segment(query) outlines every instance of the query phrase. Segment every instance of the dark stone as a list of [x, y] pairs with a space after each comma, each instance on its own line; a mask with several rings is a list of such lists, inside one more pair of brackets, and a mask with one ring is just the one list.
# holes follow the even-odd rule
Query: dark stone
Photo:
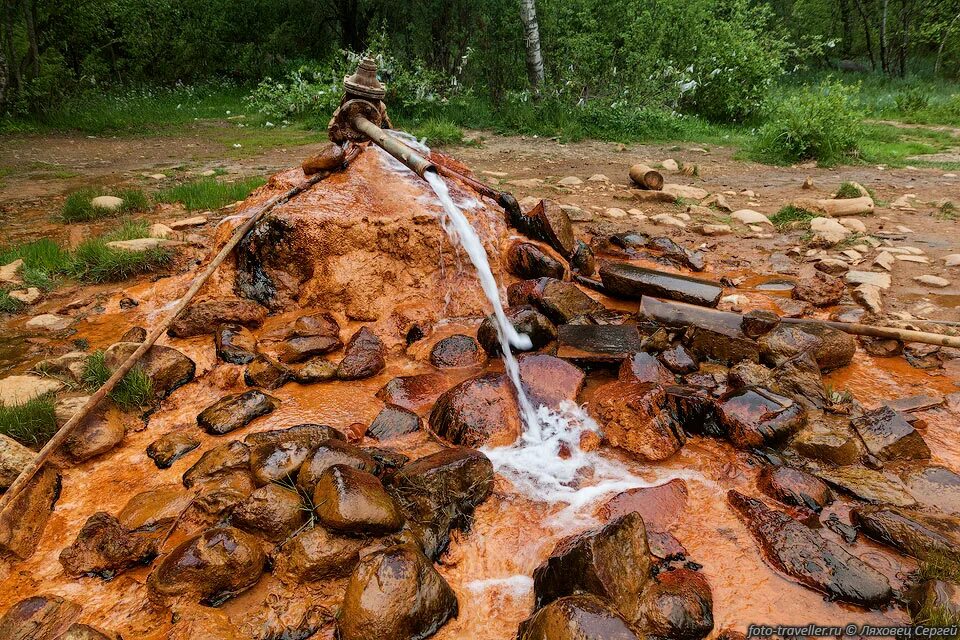
[[670, 385], [664, 388], [665, 402], [662, 406], [668, 416], [678, 425], [682, 432], [714, 436], [722, 436], [724, 432], [719, 421], [716, 399], [703, 389], [678, 385]]
[[336, 440], [327, 440], [319, 443], [312, 455], [300, 468], [296, 482], [299, 487], [309, 495], [312, 495], [316, 486], [324, 472], [335, 465], [343, 465], [374, 474], [377, 470], [376, 461], [362, 449], [342, 441]]
[[665, 385], [674, 384], [676, 380], [674, 374], [669, 370], [654, 356], [645, 352], [639, 352], [624, 360], [619, 370], [618, 379], [624, 382], [630, 382], [653, 383]]
[[[181, 352], [171, 347], [155, 345], [149, 348], [138, 364], [150, 379], [154, 403], [164, 399], [177, 389], [193, 380], [196, 368], [195, 363]], [[104, 353], [104, 364], [112, 372], [119, 368], [142, 344], [118, 342], [110, 346]]]
[[542, 200], [528, 212], [519, 216], [513, 215], [509, 223], [529, 237], [546, 243], [563, 256], [569, 256], [573, 253], [575, 240], [572, 225], [568, 215], [558, 204], [550, 200]]
[[386, 365], [385, 360], [386, 348], [382, 341], [368, 327], [361, 327], [350, 339], [345, 348], [345, 354], [337, 369], [337, 377], [341, 380], [354, 380], [372, 377], [384, 369]]
[[69, 629], [78, 618], [82, 610], [81, 606], [58, 596], [50, 595], [35, 595], [19, 601], [12, 605], [0, 619], [0, 638], [7, 640], [43, 640], [59, 638]]
[[743, 315], [740, 327], [744, 334], [750, 338], [757, 338], [768, 333], [778, 326], [780, 322], [780, 317], [772, 312], [764, 310], [751, 310]]
[[392, 379], [377, 392], [377, 398], [388, 404], [394, 404], [410, 410], [422, 415], [425, 411], [429, 410], [440, 396], [451, 387], [451, 381], [447, 376], [439, 373], [429, 373], [409, 376], [399, 376]]
[[762, 491], [780, 502], [791, 506], [802, 507], [818, 513], [833, 500], [832, 494], [828, 486], [817, 477], [798, 469], [785, 466], [764, 466], [757, 478], [758, 486]]
[[590, 413], [602, 427], [605, 439], [613, 445], [625, 449], [643, 461], [659, 461], [667, 459], [679, 450], [687, 440], [680, 425], [667, 409], [668, 403], [667, 395], [663, 387], [648, 383], [626, 383], [617, 381], [606, 384], [597, 389], [589, 406]]
[[338, 335], [332, 336], [319, 335], [313, 336], [292, 337], [280, 343], [276, 349], [277, 357], [279, 361], [285, 364], [291, 364], [303, 362], [311, 359], [340, 349], [343, 345]]
[[521, 382], [532, 405], [536, 408], [542, 405], [556, 411], [564, 401], [575, 401], [584, 384], [585, 375], [583, 371], [568, 362], [547, 354], [522, 354], [518, 359]]
[[815, 322], [805, 322], [796, 326], [801, 330], [820, 339], [821, 343], [814, 351], [813, 355], [822, 371], [829, 371], [850, 364], [856, 351], [857, 341], [854, 336], [824, 324]]
[[646, 637], [655, 638], [668, 638], [672, 640], [699, 640], [707, 636], [714, 628], [712, 591], [705, 577], [699, 573], [686, 568], [679, 568], [674, 570], [658, 573], [646, 587], [641, 598], [640, 609], [634, 623], [635, 627], [643, 631]]
[[843, 281], [817, 269], [811, 277], [800, 279], [793, 288], [792, 295], [795, 299], [807, 302], [817, 307], [826, 307], [838, 304], [845, 293], [845, 286]]
[[553, 322], [557, 324], [575, 323], [579, 324], [592, 323], [591, 319], [595, 317], [604, 317], [608, 310], [601, 304], [582, 291], [576, 284], [551, 278], [540, 278], [530, 290], [526, 300], [520, 304], [533, 304]]
[[960, 476], [952, 471], [943, 467], [932, 466], [913, 470], [905, 475], [904, 479], [911, 493], [921, 504], [938, 509], [953, 515], [960, 515]]
[[807, 587], [824, 593], [832, 599], [868, 607], [877, 607], [889, 601], [893, 594], [887, 579], [879, 572], [834, 542], [825, 539], [809, 528], [785, 514], [769, 508], [761, 502], [731, 490], [728, 494], [728, 502], [745, 524], [759, 545], [762, 555], [772, 567]]
[[[945, 402], [945, 398], [937, 394], [932, 395], [924, 394], [919, 395], [909, 396], [894, 400], [886, 401], [885, 405], [899, 412], [913, 412], [924, 411], [942, 406]], [[915, 419], [911, 416], [906, 418], [908, 421]]]
[[685, 267], [698, 272], [703, 271], [706, 265], [704, 253], [698, 250], [691, 250], [681, 246], [668, 237], [661, 236], [651, 238], [647, 246], [648, 249], [652, 249], [668, 261], [673, 264], [681, 267]]
[[295, 376], [292, 372], [263, 355], [258, 355], [246, 368], [244, 374], [244, 381], [248, 386], [271, 390], [276, 389], [290, 381]]
[[338, 364], [322, 357], [318, 357], [309, 360], [300, 367], [293, 371], [292, 375], [295, 381], [301, 384], [312, 384], [332, 380], [336, 378]]
[[743, 361], [738, 363], [729, 369], [728, 382], [731, 389], [741, 389], [747, 387], [763, 387], [768, 388], [773, 384], [774, 372], [764, 366], [754, 362], [747, 361]]
[[[530, 306], [511, 307], [505, 310], [506, 318], [518, 333], [527, 335], [532, 343], [532, 349], [538, 350], [557, 339], [557, 330], [553, 323], [545, 316]], [[501, 353], [501, 346], [495, 317], [491, 315], [482, 322], [477, 333], [477, 340], [489, 355], [496, 356]], [[517, 351], [512, 346], [511, 351]]]
[[49, 518], [59, 498], [61, 489], [61, 475], [54, 466], [46, 463], [40, 470], [27, 484], [25, 488], [9, 503], [0, 515], [0, 555], [10, 553], [20, 559], [26, 559], [34, 553], [39, 543]]
[[645, 296], [650, 296], [710, 307], [716, 307], [723, 292], [722, 287], [712, 282], [643, 268], [626, 263], [607, 262], [600, 267], [599, 273], [605, 289], [611, 295], [629, 298], [639, 298]]
[[422, 542], [425, 553], [431, 558], [436, 558], [448, 547], [450, 530], [454, 528], [467, 529], [474, 509], [492, 493], [494, 474], [492, 464], [485, 455], [476, 450], [464, 448], [448, 448], [408, 463], [396, 472], [389, 480], [389, 489], [407, 518], [407, 525]]
[[760, 356], [762, 362], [768, 366], [775, 367], [804, 353], [814, 354], [823, 343], [819, 338], [801, 330], [797, 325], [780, 324], [776, 328], [759, 338]]
[[130, 568], [148, 563], [157, 555], [159, 544], [167, 531], [163, 530], [157, 531], [150, 528], [132, 531], [125, 528], [116, 517], [104, 512], [97, 512], [87, 520], [79, 532], [74, 542], [60, 553], [59, 560], [67, 574], [71, 576], [95, 575], [108, 579]]
[[799, 430], [806, 423], [806, 412], [800, 404], [785, 397], [760, 388], [747, 388], [729, 392], [718, 401], [719, 418], [729, 440], [736, 446], [743, 449], [779, 445]]
[[216, 605], [252, 587], [259, 579], [266, 565], [266, 558], [260, 542], [257, 538], [232, 527], [216, 527], [188, 539], [174, 549], [148, 577], [148, 587], [152, 596], [160, 598], [167, 596], [186, 596], [200, 600], [204, 604]]
[[251, 476], [247, 471], [237, 470], [204, 480], [200, 484], [200, 490], [193, 504], [200, 512], [218, 519], [223, 516], [236, 505], [250, 496], [256, 488]]
[[398, 639], [421, 640], [432, 635], [459, 611], [456, 595], [428, 558], [413, 544], [397, 544], [373, 551], [363, 556], [350, 578], [337, 619], [337, 637], [341, 640], [368, 640], [394, 638]]
[[218, 327], [215, 334], [215, 346], [218, 357], [225, 362], [240, 365], [247, 364], [255, 358], [257, 345], [255, 337], [246, 327], [238, 324], [223, 324]]
[[448, 368], [464, 368], [480, 366], [485, 362], [486, 356], [476, 339], [470, 336], [459, 334], [454, 334], [438, 341], [433, 347], [430, 353], [430, 361], [433, 366], [443, 369]]
[[213, 478], [220, 477], [236, 471], [245, 471], [249, 468], [250, 458], [250, 452], [248, 446], [238, 441], [232, 441], [211, 449], [203, 454], [198, 461], [183, 474], [182, 480], [185, 487], [190, 488], [200, 482]]
[[529, 618], [520, 623], [516, 640], [639, 640], [625, 620], [611, 607], [599, 598], [589, 595], [576, 595], [558, 599], [537, 611]]
[[652, 487], [642, 487], [626, 490], [609, 499], [597, 511], [597, 516], [604, 521], [610, 521], [634, 512], [639, 513], [647, 529], [648, 540], [652, 530], [663, 531], [673, 526], [683, 513], [688, 501], [688, 491], [685, 481], [681, 479], [673, 479], [663, 484]]
[[399, 437], [420, 430], [420, 419], [417, 414], [396, 405], [387, 405], [376, 417], [367, 430], [367, 435], [378, 440], [384, 440]]
[[838, 465], [848, 465], [857, 461], [860, 456], [860, 448], [857, 437], [850, 428], [847, 419], [824, 416], [810, 422], [798, 432], [789, 445], [800, 454], [805, 457]]
[[639, 597], [649, 579], [651, 563], [644, 524], [639, 514], [631, 513], [600, 527], [566, 539], [560, 542], [545, 561], [534, 570], [535, 610], [543, 607], [559, 598], [580, 593], [591, 594], [607, 600], [628, 620], [635, 620], [639, 612]]
[[947, 559], [955, 559], [960, 552], [960, 520], [955, 516], [927, 514], [914, 510], [887, 505], [869, 505], [854, 508], [851, 512], [852, 520], [864, 534], [917, 559], [941, 562]]
[[171, 325], [167, 332], [171, 337], [185, 338], [214, 332], [219, 325], [227, 323], [237, 324], [254, 328], [261, 326], [267, 314], [267, 309], [259, 304], [249, 300], [234, 299], [230, 300], [212, 300], [193, 303], [184, 310]]
[[649, 324], [659, 329], [683, 330], [685, 334], [684, 342], [694, 357], [701, 361], [710, 360], [729, 366], [744, 360], [758, 362], [759, 352], [757, 343], [745, 335], [741, 329], [742, 318], [739, 314], [714, 310], [694, 305], [663, 301], [650, 297], [644, 297], [641, 302], [637, 318], [644, 326]]
[[250, 468], [254, 481], [261, 486], [295, 477], [302, 464], [311, 456], [317, 448], [328, 439], [343, 440], [344, 436], [339, 431], [325, 425], [305, 424], [283, 429], [248, 435], [243, 442], [250, 447]]
[[163, 530], [174, 523], [193, 500], [193, 492], [184, 492], [181, 486], [170, 484], [139, 493], [130, 498], [117, 515], [117, 519], [124, 528], [129, 531], [138, 530], [146, 531], [153, 530]]
[[860, 435], [870, 453], [883, 461], [928, 459], [931, 455], [930, 449], [920, 434], [904, 417], [901, 413], [885, 405], [874, 410], [868, 411], [852, 421], [852, 425]]
[[581, 275], [589, 277], [595, 273], [596, 269], [596, 262], [594, 254], [589, 245], [580, 240], [576, 240], [574, 252], [570, 258], [570, 265], [572, 269]]
[[661, 352], [659, 358], [670, 370], [677, 374], [684, 374], [693, 372], [699, 370], [699, 364], [682, 345], [677, 345], [672, 348]]
[[384, 481], [397, 470], [402, 467], [410, 461], [410, 457], [395, 450], [383, 447], [365, 447], [363, 451], [373, 458], [378, 467], [377, 475]]
[[315, 509], [320, 523], [332, 531], [351, 534], [367, 534], [378, 535], [396, 532], [403, 526], [404, 518], [399, 508], [376, 476], [347, 465], [335, 465], [326, 470], [320, 477], [313, 494]]
[[274, 542], [282, 541], [304, 525], [308, 519], [307, 512], [298, 493], [274, 483], [256, 489], [251, 495], [233, 508], [230, 518], [233, 525], [240, 529]]
[[536, 244], [529, 242], [515, 241], [507, 248], [505, 257], [507, 269], [513, 274], [523, 279], [546, 277], [561, 279], [566, 275], [566, 266], [559, 260]]
[[861, 346], [867, 354], [876, 357], [894, 357], [902, 354], [903, 350], [903, 343], [895, 339], [881, 338], [877, 338], [865, 336], [858, 336], [858, 340]]
[[474, 447], [486, 444], [494, 446], [511, 444], [523, 430], [518, 404], [511, 383], [505, 375], [492, 373], [480, 375], [466, 380], [450, 389], [438, 398], [429, 416], [429, 424], [434, 433], [455, 444]]
[[137, 326], [134, 326], [127, 330], [121, 337], [118, 342], [142, 343], [146, 340], [147, 332], [145, 328]]
[[255, 419], [273, 412], [279, 405], [279, 400], [258, 390], [252, 390], [239, 394], [229, 395], [219, 400], [198, 415], [197, 422], [208, 433], [212, 435], [222, 435], [245, 426]]
[[174, 462], [199, 446], [201, 442], [191, 436], [181, 432], [172, 432], [163, 436], [149, 445], [146, 450], [147, 456], [153, 460], [158, 468], [163, 469], [169, 468]]
[[136, 300], [125, 295], [119, 302], [119, 306], [121, 310], [127, 310], [139, 306], [139, 302]]
[[359, 562], [360, 551], [372, 542], [367, 538], [341, 535], [330, 531], [321, 525], [315, 526], [299, 533], [284, 544], [274, 558], [274, 574], [295, 583], [320, 581], [329, 578], [349, 575]]
[[118, 407], [102, 406], [80, 424], [78, 428], [67, 436], [61, 448], [73, 461], [78, 463], [93, 458], [109, 451], [121, 443], [125, 435], [127, 419]]
[[830, 467], [825, 466], [816, 470], [815, 474], [836, 488], [852, 495], [866, 502], [888, 504], [899, 506], [911, 506], [916, 502], [901, 481], [893, 476], [858, 465]]
[[591, 363], [620, 362], [643, 350], [643, 346], [638, 327], [634, 325], [577, 325], [567, 324], [557, 327], [558, 343], [557, 356], [577, 362]]
[[822, 408], [830, 403], [820, 369], [811, 353], [803, 353], [784, 361], [772, 371], [772, 378], [769, 388], [773, 391], [792, 398], [807, 406]]

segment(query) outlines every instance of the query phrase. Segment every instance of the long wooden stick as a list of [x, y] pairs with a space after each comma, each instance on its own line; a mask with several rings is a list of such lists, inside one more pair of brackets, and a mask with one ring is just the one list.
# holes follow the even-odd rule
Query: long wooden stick
[[[264, 215], [275, 207], [285, 203], [330, 175], [334, 171], [324, 171], [316, 174], [284, 193], [274, 196], [259, 206], [245, 223], [236, 229], [232, 236], [193, 283], [168, 316], [150, 333], [142, 344], [116, 369], [112, 375], [40, 450], [30, 465], [23, 469], [0, 499], [0, 514], [4, 511], [23, 490], [47, 460], [125, 376], [154, 344], [192, 300], [209, 278], [243, 238]], [[345, 164], [352, 160], [360, 150], [356, 148], [345, 159]]]
[[850, 334], [893, 339], [909, 342], [915, 342], [943, 346], [960, 348], [960, 337], [949, 336], [933, 333], [889, 327], [882, 327], [862, 324], [798, 318], [782, 318], [781, 321], [788, 324], [799, 324], [812, 323], [823, 324]]

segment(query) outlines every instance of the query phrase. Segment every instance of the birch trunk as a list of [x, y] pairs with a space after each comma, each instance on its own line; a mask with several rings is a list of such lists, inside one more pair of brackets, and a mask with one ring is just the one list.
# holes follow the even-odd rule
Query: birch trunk
[[539, 94], [544, 80], [544, 66], [541, 51], [539, 29], [536, 10], [535, 0], [520, 0], [520, 7], [521, 19], [523, 24], [526, 53], [526, 65], [529, 82], [535, 94]]

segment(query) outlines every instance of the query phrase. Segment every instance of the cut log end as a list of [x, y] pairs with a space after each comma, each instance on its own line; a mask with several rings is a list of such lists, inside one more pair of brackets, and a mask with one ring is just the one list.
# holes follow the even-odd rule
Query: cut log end
[[634, 164], [629, 171], [629, 175], [632, 181], [641, 189], [657, 191], [661, 190], [664, 183], [664, 179], [661, 173], [646, 165], [640, 164]]

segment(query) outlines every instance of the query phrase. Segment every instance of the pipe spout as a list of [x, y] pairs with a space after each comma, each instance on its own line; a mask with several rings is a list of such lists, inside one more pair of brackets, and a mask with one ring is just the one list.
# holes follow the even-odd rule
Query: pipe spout
[[436, 166], [429, 160], [395, 138], [363, 116], [357, 114], [352, 122], [355, 129], [363, 134], [372, 142], [382, 148], [422, 178], [427, 171], [437, 172]]

